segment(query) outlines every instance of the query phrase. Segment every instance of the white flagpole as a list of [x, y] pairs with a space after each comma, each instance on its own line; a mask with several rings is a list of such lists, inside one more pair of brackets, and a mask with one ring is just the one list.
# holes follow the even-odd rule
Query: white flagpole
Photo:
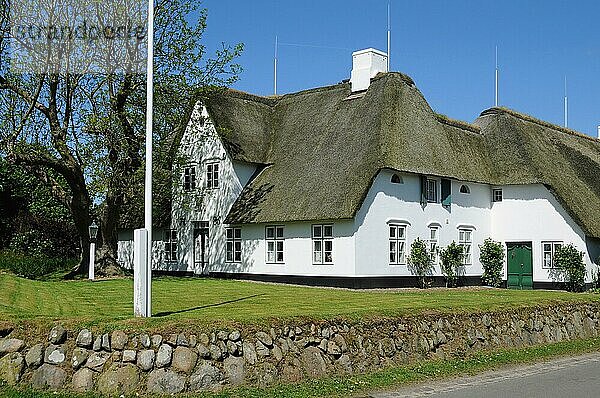
[[390, 55], [391, 47], [391, 33], [390, 6], [390, 2], [388, 2], [387, 9], [387, 71], [390, 72], [390, 63], [391, 53]]
[[498, 107], [498, 82], [499, 78], [498, 61], [498, 48], [496, 45], [495, 52], [495, 107]]
[[278, 45], [278, 38], [276, 34], [275, 39], [275, 43], [274, 62], [274, 95], [277, 95], [277, 65]]
[[564, 127], [568, 127], [568, 103], [567, 84], [567, 78], [565, 75], [564, 82]]
[[147, 279], [146, 288], [146, 317], [151, 317], [151, 287], [152, 265], [152, 163], [153, 119], [153, 39], [154, 29], [153, 25], [154, 11], [154, 7], [153, 0], [148, 0], [148, 46], [147, 69], [147, 82], [146, 86], [147, 92], [146, 127], [146, 157], [145, 180], [145, 228], [148, 234], [147, 243], [147, 259], [146, 264], [147, 270], [146, 275]]

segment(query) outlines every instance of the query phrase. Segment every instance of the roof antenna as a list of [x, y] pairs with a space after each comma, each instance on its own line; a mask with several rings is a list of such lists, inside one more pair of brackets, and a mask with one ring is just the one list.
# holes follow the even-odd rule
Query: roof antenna
[[390, 3], [388, 0], [387, 9], [387, 71], [390, 72], [390, 59], [391, 39], [391, 26], [390, 7]]
[[277, 63], [278, 43], [278, 38], [276, 34], [275, 39], [275, 43], [274, 62], [274, 95], [277, 95]]
[[567, 128], [568, 126], [568, 107], [567, 78], [565, 74], [564, 83], [564, 127]]
[[498, 89], [499, 77], [498, 58], [498, 47], [496, 44], [495, 51], [495, 107], [498, 107]]

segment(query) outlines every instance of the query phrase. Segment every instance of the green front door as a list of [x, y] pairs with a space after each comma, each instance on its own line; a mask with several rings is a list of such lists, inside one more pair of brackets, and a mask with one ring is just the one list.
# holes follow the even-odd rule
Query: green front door
[[532, 243], [528, 242], [526, 243], [507, 243], [507, 256], [508, 272], [507, 287], [513, 289], [533, 289]]

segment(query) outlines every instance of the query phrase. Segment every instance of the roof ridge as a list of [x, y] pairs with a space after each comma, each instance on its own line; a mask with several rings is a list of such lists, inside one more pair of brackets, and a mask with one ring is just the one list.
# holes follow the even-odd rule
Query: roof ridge
[[519, 119], [539, 125], [548, 128], [550, 128], [556, 131], [573, 136], [589, 140], [593, 142], [600, 143], [600, 139], [593, 137], [575, 130], [554, 124], [534, 117], [530, 115], [519, 112], [509, 108], [503, 107], [492, 107], [481, 112], [480, 116], [484, 116], [497, 114], [502, 113], [510, 115]]
[[451, 118], [443, 114], [435, 113], [436, 118], [440, 123], [472, 132], [474, 133], [481, 134], [481, 127], [461, 120]]

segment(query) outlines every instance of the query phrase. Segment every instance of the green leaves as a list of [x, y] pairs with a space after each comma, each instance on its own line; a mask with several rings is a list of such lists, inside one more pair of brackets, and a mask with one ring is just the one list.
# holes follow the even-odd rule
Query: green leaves
[[426, 277], [432, 275], [434, 268], [432, 259], [427, 248], [426, 242], [418, 238], [411, 244], [411, 249], [408, 258], [408, 268], [414, 275], [418, 277], [419, 284], [421, 288], [427, 288], [427, 282]]
[[580, 292], [584, 290], [585, 284], [586, 269], [583, 260], [584, 253], [577, 250], [572, 244], [570, 244], [556, 248], [554, 256], [554, 262], [557, 268], [561, 269], [564, 274], [568, 290], [576, 292]]
[[454, 241], [440, 252], [440, 267], [442, 272], [446, 278], [447, 287], [454, 287], [463, 272], [463, 265], [464, 249], [462, 245], [456, 244]]
[[502, 282], [502, 269], [503, 271], [505, 253], [502, 244], [491, 239], [492, 238], [487, 238], [482, 245], [479, 245], [480, 251], [480, 261], [483, 267], [482, 282], [488, 286], [499, 287]]

